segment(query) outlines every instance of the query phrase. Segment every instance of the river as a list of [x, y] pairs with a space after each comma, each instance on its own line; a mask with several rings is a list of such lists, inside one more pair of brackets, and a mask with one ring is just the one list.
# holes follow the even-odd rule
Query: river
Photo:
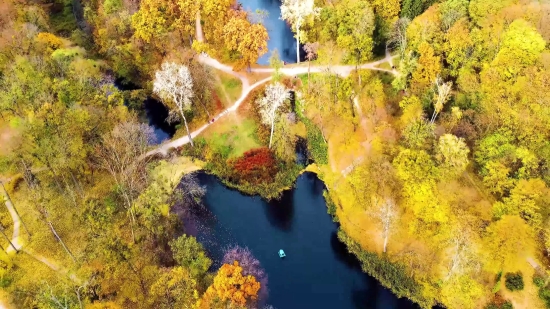
[[296, 41], [293, 33], [288, 25], [285, 21], [280, 19], [280, 10], [281, 0], [239, 0], [245, 10], [250, 12], [254, 12], [258, 9], [265, 11], [268, 15], [263, 19], [263, 23], [267, 30], [269, 35], [268, 48], [269, 52], [258, 59], [257, 63], [263, 65], [269, 65], [268, 61], [272, 51], [277, 49], [279, 53], [280, 59], [288, 63], [296, 63]]
[[[339, 241], [336, 235], [337, 227], [328, 214], [323, 194], [324, 185], [313, 173], [305, 173], [298, 177], [295, 188], [286, 192], [279, 201], [267, 202], [256, 196], [247, 196], [226, 187], [213, 175], [199, 174], [199, 181], [208, 188], [204, 201], [205, 209], [199, 212], [196, 219], [183, 222], [187, 232], [196, 236], [205, 247], [214, 261], [213, 269], [217, 269], [226, 248], [236, 245], [247, 247], [259, 261], [268, 274], [269, 297], [266, 302], [278, 309], [328, 308], [350, 309], [377, 308], [381, 309], [404, 308], [418, 308], [407, 299], [399, 299], [388, 290], [380, 285], [375, 279], [362, 272], [358, 260], [346, 250], [345, 245]], [[288, 257], [281, 259], [278, 255], [278, 249], [283, 249]]]

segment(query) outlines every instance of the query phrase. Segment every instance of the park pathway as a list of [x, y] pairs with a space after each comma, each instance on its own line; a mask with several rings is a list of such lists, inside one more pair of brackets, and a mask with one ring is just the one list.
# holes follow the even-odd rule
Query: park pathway
[[[214, 122], [231, 112], [235, 112], [253, 90], [259, 86], [271, 80], [270, 76], [251, 85], [250, 81], [246, 75], [242, 73], [233, 71], [233, 67], [221, 63], [203, 53], [198, 56], [198, 61], [208, 66], [222, 71], [240, 79], [242, 86], [242, 93], [238, 100], [231, 106], [213, 118]], [[386, 62], [392, 66], [392, 59], [396, 57], [387, 52], [386, 57], [380, 60], [356, 66], [352, 65], [320, 66], [316, 65], [309, 67], [310, 73], [333, 73], [345, 77], [349, 75], [353, 70], [360, 69], [366, 69], [385, 72], [395, 75], [399, 74], [395, 69], [389, 70], [377, 67]], [[170, 149], [177, 148], [189, 143], [189, 138], [186, 134], [185, 136], [172, 140], [162, 144], [157, 148], [146, 153], [145, 157], [159, 154], [163, 156], [167, 155]], [[289, 76], [294, 76], [308, 73], [308, 65], [297, 65], [295, 66], [284, 67], [280, 69], [280, 73]], [[195, 138], [210, 126], [213, 122], [208, 122], [191, 133], [191, 138]], [[276, 70], [272, 68], [252, 68], [250, 72], [259, 73], [272, 73]]]

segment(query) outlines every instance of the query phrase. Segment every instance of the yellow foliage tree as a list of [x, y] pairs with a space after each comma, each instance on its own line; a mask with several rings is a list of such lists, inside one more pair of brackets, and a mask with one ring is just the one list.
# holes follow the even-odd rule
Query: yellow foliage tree
[[487, 229], [487, 234], [484, 239], [484, 244], [483, 248], [485, 252], [484, 266], [486, 270], [495, 273], [502, 271], [511, 272], [519, 271], [526, 262], [526, 258], [532, 253], [535, 246], [534, 234], [532, 228], [519, 217], [514, 215], [510, 216], [506, 215], [502, 219], [491, 224]]
[[178, 14], [178, 7], [176, 3], [172, 1], [160, 0], [161, 1], [151, 0], [142, 0], [139, 11], [132, 16], [132, 25], [135, 30], [134, 35], [135, 37], [143, 40], [148, 43], [155, 37], [157, 37], [167, 33], [171, 28], [173, 22]]
[[469, 49], [471, 48], [473, 43], [470, 37], [470, 33], [467, 20], [464, 18], [456, 22], [445, 35], [445, 39], [444, 48], [446, 57], [446, 61], [449, 65], [449, 71], [452, 76], [458, 76], [459, 70], [466, 64], [469, 59], [468, 54]]
[[396, 21], [399, 15], [401, 8], [401, 0], [375, 0], [371, 2], [375, 9], [376, 13], [382, 17], [386, 21], [391, 23]]
[[223, 31], [226, 48], [238, 52], [241, 57], [235, 65], [234, 69], [239, 70], [245, 67], [250, 67], [251, 64], [256, 62], [258, 58], [267, 52], [267, 40], [269, 39], [267, 31], [263, 25], [251, 23], [246, 17], [246, 13], [241, 14], [235, 14], [224, 27]]
[[413, 72], [411, 84], [413, 89], [416, 91], [420, 91], [424, 89], [436, 80], [442, 69], [441, 66], [441, 58], [438, 56], [436, 56], [434, 50], [430, 44], [426, 42], [422, 42], [419, 47], [420, 56], [418, 60], [418, 64], [416, 70]]
[[63, 47], [63, 40], [55, 35], [51, 33], [46, 32], [42, 32], [37, 35], [35, 39], [37, 43], [45, 47], [48, 52], [50, 53], [62, 47]]

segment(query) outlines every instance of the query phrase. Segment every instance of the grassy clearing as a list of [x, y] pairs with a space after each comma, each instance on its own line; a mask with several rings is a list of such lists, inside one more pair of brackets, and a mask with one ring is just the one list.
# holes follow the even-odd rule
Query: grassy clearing
[[389, 70], [391, 70], [391, 67], [389, 63], [387, 62], [383, 62], [385, 63], [380, 63], [382, 64], [378, 65], [378, 68]]
[[160, 183], [160, 179], [167, 179], [169, 184], [175, 187], [183, 175], [202, 169], [204, 165], [204, 162], [187, 157], [176, 157], [170, 160], [163, 160], [154, 163], [154, 167], [151, 171], [151, 177], [153, 182], [157, 181]]
[[231, 106], [240, 96], [242, 92], [242, 85], [241, 81], [237, 78], [231, 75], [221, 71], [215, 69], [215, 76], [219, 82], [216, 90], [218, 96], [224, 104], [225, 108]]
[[229, 158], [238, 157], [248, 150], [259, 147], [261, 146], [256, 135], [257, 129], [257, 124], [251, 119], [232, 113], [221, 119], [207, 130], [204, 135], [205, 138], [211, 147], [227, 153]]

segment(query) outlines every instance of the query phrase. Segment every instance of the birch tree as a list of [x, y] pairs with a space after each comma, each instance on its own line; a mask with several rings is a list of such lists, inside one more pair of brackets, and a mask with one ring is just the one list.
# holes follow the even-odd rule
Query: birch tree
[[406, 30], [411, 21], [407, 17], [403, 17], [398, 20], [397, 21], [390, 32], [389, 37], [387, 43], [387, 47], [391, 49], [397, 49], [399, 53], [401, 60], [404, 59], [407, 46], [407, 35]]
[[190, 108], [191, 104], [191, 99], [194, 95], [193, 90], [193, 81], [189, 69], [185, 66], [170, 62], [162, 63], [161, 70], [156, 72], [155, 77], [153, 92], [160, 97], [164, 105], [170, 109], [169, 121], [173, 121], [176, 118], [181, 118], [184, 122], [191, 146], [194, 146], [185, 116], [184, 111]]
[[271, 126], [271, 131], [269, 144], [269, 148], [271, 148], [277, 109], [278, 110], [286, 100], [290, 98], [290, 93], [286, 87], [278, 82], [267, 86], [265, 92], [265, 96], [256, 101], [260, 108], [260, 112], [263, 123]]
[[102, 144], [96, 150], [96, 164], [101, 168], [107, 171], [112, 177], [124, 201], [124, 206], [130, 215], [132, 232], [133, 237], [135, 237], [134, 231], [135, 217], [134, 200], [147, 184], [147, 174], [145, 168], [146, 163], [141, 159], [145, 157], [148, 146], [154, 138], [153, 132], [152, 128], [144, 124], [133, 122], [125, 122], [115, 127], [113, 131], [103, 136]]
[[281, 18], [286, 21], [290, 23], [293, 27], [296, 35], [296, 43], [297, 63], [300, 63], [300, 29], [308, 17], [312, 16], [314, 17], [320, 15], [320, 8], [316, 8], [314, 5], [314, 0], [283, 0], [281, 7]]
[[449, 259], [449, 263], [447, 269], [447, 273], [444, 279], [445, 282], [450, 279], [454, 274], [460, 275], [466, 272], [467, 269], [472, 267], [474, 260], [474, 255], [475, 249], [473, 244], [475, 243], [471, 232], [467, 227], [453, 230], [453, 236], [449, 241], [451, 254]]
[[397, 208], [393, 199], [391, 198], [381, 198], [374, 196], [374, 204], [377, 208], [372, 215], [374, 217], [379, 221], [382, 229], [381, 234], [384, 241], [383, 246], [383, 252], [386, 253], [387, 249], [387, 245], [391, 234], [393, 225], [396, 220], [398, 215]]
[[436, 89], [434, 97], [434, 111], [430, 120], [430, 123], [433, 124], [446, 103], [450, 97], [452, 86], [452, 82], [445, 82], [438, 76], [434, 82]]

